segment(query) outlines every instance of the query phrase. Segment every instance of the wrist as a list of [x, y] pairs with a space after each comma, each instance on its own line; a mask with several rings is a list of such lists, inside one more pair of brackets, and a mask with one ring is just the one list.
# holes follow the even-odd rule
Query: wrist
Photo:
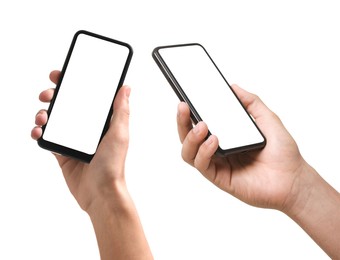
[[310, 166], [307, 163], [303, 171], [298, 175], [292, 188], [290, 205], [283, 212], [286, 214], [300, 226], [332, 259], [338, 259], [340, 256], [340, 250], [338, 246], [340, 235], [339, 219], [340, 215], [340, 194], [331, 186]]
[[320, 177], [317, 173], [308, 163], [304, 162], [297, 172], [292, 186], [289, 194], [286, 200], [285, 205], [282, 210], [283, 214], [284, 213], [293, 219], [296, 219], [299, 215], [303, 214], [307, 207], [309, 202], [313, 198], [314, 189], [317, 185], [315, 184], [320, 181]]
[[103, 188], [97, 191], [93, 199], [85, 211], [87, 212], [91, 219], [96, 217], [99, 213], [100, 215], [107, 214], [111, 215], [112, 213], [116, 214], [125, 213], [130, 211], [134, 209], [134, 205], [132, 200], [129, 194], [126, 184], [124, 180], [119, 180], [121, 181], [116, 181], [112, 183], [110, 188]]
[[151, 251], [148, 244], [136, 209], [132, 199], [130, 196], [126, 186], [125, 181], [115, 181], [109, 189], [100, 191], [86, 211], [89, 215], [95, 231], [99, 248], [101, 259], [153, 259]]

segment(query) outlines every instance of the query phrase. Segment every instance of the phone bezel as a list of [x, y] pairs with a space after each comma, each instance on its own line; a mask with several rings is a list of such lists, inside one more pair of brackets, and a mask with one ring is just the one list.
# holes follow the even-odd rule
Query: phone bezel
[[[116, 96], [118, 91], [123, 84], [125, 78], [132, 58], [133, 52], [132, 47], [128, 44], [124, 42], [84, 30], [78, 30], [74, 35], [66, 57], [65, 61], [63, 65], [58, 83], [56, 85], [53, 97], [48, 108], [47, 113], [48, 117], [50, 115], [52, 110], [60, 88], [62, 85], [63, 78], [67, 69], [68, 64], [71, 58], [77, 39], [79, 35], [83, 34], [102, 40], [110, 42], [126, 47], [129, 51], [118, 85], [116, 90], [110, 107], [108, 110], [108, 115], [105, 123], [98, 144], [98, 146], [109, 127], [110, 122], [113, 112], [113, 102]], [[42, 135], [37, 141], [39, 146], [44, 149], [48, 150], [55, 153], [70, 157], [89, 163], [92, 159], [95, 154], [88, 154], [59, 144], [48, 141], [43, 138], [44, 131], [48, 122], [42, 128]]]
[[[167, 48], [174, 48], [190, 46], [198, 46], [202, 48], [225, 82], [230, 89], [233, 94], [247, 114], [249, 118], [253, 123], [263, 138], [263, 141], [258, 143], [250, 144], [244, 146], [227, 149], [223, 149], [219, 146], [215, 153], [218, 156], [226, 156], [237, 153], [263, 148], [266, 144], [266, 138], [244, 106], [219, 69], [205, 48], [201, 44], [197, 43], [187, 43], [183, 44], [179, 44], [159, 46], [155, 48], [152, 52], [152, 56], [154, 60], [167, 80], [179, 99], [179, 100], [187, 103], [190, 109], [191, 119], [195, 125], [202, 120], [198, 112], [191, 102], [189, 98], [183, 90], [172, 73], [170, 68], [168, 67], [159, 50]], [[211, 134], [210, 130], [206, 138], [208, 138]]]

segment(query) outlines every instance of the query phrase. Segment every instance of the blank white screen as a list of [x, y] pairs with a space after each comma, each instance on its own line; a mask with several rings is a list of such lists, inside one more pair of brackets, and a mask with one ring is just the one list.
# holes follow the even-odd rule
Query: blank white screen
[[202, 47], [198, 45], [185, 46], [159, 49], [159, 52], [163, 59], [180, 86], [186, 94], [192, 104], [200, 116], [207, 124], [211, 133], [217, 136], [219, 140], [220, 147], [225, 150], [260, 143], [264, 141], [264, 139], [248, 115], [206, 53]]
[[89, 154], [94, 154], [98, 145], [111, 105], [129, 53], [129, 49], [124, 46], [89, 36], [85, 34], [79, 34], [76, 43], [60, 88], [47, 124], [44, 133], [43, 138], [48, 141], [58, 144]]

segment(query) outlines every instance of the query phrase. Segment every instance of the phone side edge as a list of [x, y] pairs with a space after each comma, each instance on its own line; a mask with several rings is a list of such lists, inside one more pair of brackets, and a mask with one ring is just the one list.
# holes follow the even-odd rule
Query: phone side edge
[[171, 71], [166, 64], [166, 63], [162, 57], [159, 52], [160, 49], [170, 47], [178, 47], [188, 45], [192, 45], [190, 44], [177, 44], [179, 45], [160, 46], [155, 48], [152, 53], [152, 56], [162, 73], [165, 77], [180, 101], [187, 103], [190, 109], [191, 115], [191, 117], [195, 124], [202, 120], [201, 118], [191, 103], [189, 99], [181, 88], [180, 85], [172, 74]]
[[98, 147], [100, 143], [108, 130], [110, 125], [111, 119], [113, 112], [113, 104], [119, 90], [124, 84], [124, 81], [126, 77], [132, 58], [133, 54], [133, 50], [131, 46], [128, 44], [126, 42], [124, 46], [128, 48], [129, 52], [125, 63], [124, 66], [120, 79], [113, 98], [108, 114], [102, 133], [99, 140], [98, 145]]

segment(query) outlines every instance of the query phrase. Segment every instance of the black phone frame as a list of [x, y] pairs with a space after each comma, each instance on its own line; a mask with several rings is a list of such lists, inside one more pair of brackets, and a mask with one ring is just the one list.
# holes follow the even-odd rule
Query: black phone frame
[[[84, 30], [78, 30], [74, 35], [66, 57], [65, 61], [63, 65], [58, 83], [56, 84], [55, 91], [46, 114], [49, 116], [52, 110], [60, 88], [62, 84], [63, 78], [67, 69], [68, 64], [71, 58], [73, 50], [75, 46], [77, 39], [80, 34], [83, 34], [106, 41], [126, 47], [129, 51], [118, 85], [111, 104], [105, 124], [104, 124], [102, 133], [98, 143], [98, 146], [107, 131], [110, 123], [113, 112], [113, 103], [118, 91], [122, 86], [128, 70], [133, 54], [133, 50], [131, 46], [127, 43], [104, 36], [91, 32]], [[65, 146], [48, 141], [43, 138], [44, 131], [48, 122], [42, 126], [42, 135], [37, 141], [38, 145], [42, 148], [61, 155], [71, 157], [87, 163], [90, 163], [95, 154], [88, 154]]]
[[[191, 46], [195, 45], [201, 47], [205, 52], [234, 95], [249, 117], [263, 138], [263, 142], [247, 145], [241, 147], [237, 147], [229, 149], [222, 149], [219, 145], [215, 153], [215, 155], [222, 157], [229, 156], [229, 155], [263, 148], [266, 144], [266, 138], [255, 122], [242, 103], [236, 94], [215, 63], [207, 51], [204, 46], [198, 43], [186, 43], [184, 44], [179, 44], [159, 46], [155, 48], [152, 52], [152, 57], [176, 94], [180, 101], [182, 101], [188, 104], [190, 111], [191, 120], [196, 124], [201, 121], [203, 121], [196, 109], [191, 102], [189, 98], [183, 90], [178, 82], [174, 76], [159, 52], [160, 49], [169, 48], [173, 48]], [[212, 134], [209, 130], [206, 139]]]

